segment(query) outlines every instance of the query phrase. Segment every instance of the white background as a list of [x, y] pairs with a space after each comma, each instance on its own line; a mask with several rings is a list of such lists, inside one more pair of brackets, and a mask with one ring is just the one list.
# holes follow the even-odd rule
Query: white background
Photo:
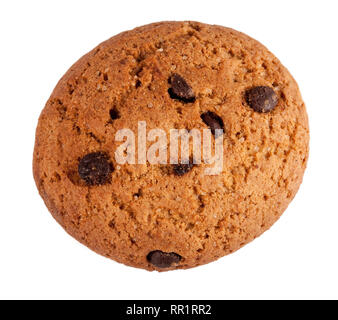
[[[182, 1], [98, 1], [0, 1], [0, 119], [1, 123], [0, 186], [0, 298], [127, 299], [259, 299], [338, 298], [338, 193], [337, 186], [338, 74], [337, 1], [249, 1]], [[265, 234], [239, 251], [216, 262], [190, 270], [161, 273], [144, 271], [124, 266], [97, 255], [68, 236], [49, 214], [37, 192], [32, 176], [31, 166], [35, 129], [40, 112], [58, 80], [73, 62], [100, 42], [120, 32], [145, 24], [164, 20], [194, 20], [231, 27], [246, 33], [265, 44], [291, 72], [298, 82], [309, 113], [311, 136], [311, 153], [303, 184], [297, 196], [281, 219]]]

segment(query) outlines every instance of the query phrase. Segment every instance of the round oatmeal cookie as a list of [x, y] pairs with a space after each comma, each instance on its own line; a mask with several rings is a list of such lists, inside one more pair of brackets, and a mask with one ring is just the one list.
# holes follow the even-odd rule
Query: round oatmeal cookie
[[[35, 181], [43, 200], [54, 217], [69, 234], [96, 252], [126, 265], [151, 270], [163, 271], [189, 268], [208, 263], [235, 251], [269, 229], [285, 210], [300, 186], [308, 157], [309, 134], [307, 114], [297, 84], [285, 67], [261, 44], [244, 34], [228, 28], [193, 22], [159, 22], [119, 34], [102, 43], [75, 63], [58, 83], [41, 114], [36, 133], [33, 167]], [[223, 130], [222, 172], [214, 175], [205, 174], [211, 163], [190, 161], [186, 163], [168, 164], [146, 162], [138, 148], [140, 122], [146, 124], [146, 130], [162, 129], [169, 138], [170, 129], [211, 129], [210, 138], [215, 141], [219, 128]], [[116, 138], [121, 129], [127, 129], [135, 134], [136, 160], [124, 164], [117, 161], [116, 152], [125, 140]], [[147, 151], [154, 143], [149, 136], [146, 145]]]

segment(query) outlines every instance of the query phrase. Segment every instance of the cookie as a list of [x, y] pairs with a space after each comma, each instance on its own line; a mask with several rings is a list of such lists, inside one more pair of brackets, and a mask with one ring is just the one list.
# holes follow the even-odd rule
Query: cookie
[[[285, 210], [300, 186], [308, 158], [309, 134], [307, 114], [297, 84], [285, 67], [261, 44], [244, 34], [228, 28], [193, 22], [159, 22], [121, 33], [102, 43], [75, 63], [58, 83], [41, 114], [37, 127], [33, 166], [34, 177], [39, 191], [51, 214], [66, 231], [79, 241], [100, 254], [130, 266], [161, 271], [189, 268], [208, 263], [235, 251], [254, 239], [272, 226]], [[209, 137], [213, 147], [219, 141], [221, 171], [216, 174], [206, 174], [211, 162], [196, 160], [195, 154], [190, 152], [184, 160], [180, 155], [177, 163], [168, 160], [168, 152], [159, 161], [149, 162], [148, 154], [163, 154], [159, 148], [155, 153], [152, 147], [160, 136], [152, 135], [158, 128], [163, 137], [168, 137], [174, 129], [200, 132]], [[142, 145], [139, 131], [143, 127], [148, 138]], [[122, 157], [135, 149], [135, 156], [121, 162]], [[136, 134], [127, 144], [123, 133]], [[116, 155], [124, 142], [126, 147], [120, 158]], [[167, 139], [163, 147], [170, 144]], [[143, 153], [141, 144], [147, 152]]]

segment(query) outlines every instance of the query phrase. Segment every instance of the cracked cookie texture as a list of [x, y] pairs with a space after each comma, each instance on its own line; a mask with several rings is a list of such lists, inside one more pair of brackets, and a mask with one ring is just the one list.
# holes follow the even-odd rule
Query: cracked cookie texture
[[[208, 263], [235, 251], [268, 230], [285, 210], [300, 186], [308, 157], [309, 133], [306, 110], [296, 82], [277, 58], [258, 42], [244, 34], [228, 28], [193, 22], [159, 22], [119, 34], [100, 44], [74, 64], [58, 83], [41, 114], [37, 127], [33, 166], [34, 177], [39, 191], [51, 214], [69, 234], [96, 252], [126, 265], [151, 270], [163, 271], [189, 268]], [[224, 129], [223, 150], [223, 172], [217, 175], [205, 175], [206, 164], [192, 165], [184, 164], [168, 169], [170, 165], [130, 164], [119, 165], [115, 159], [114, 152], [121, 143], [114, 140], [116, 132], [126, 127], [137, 133], [138, 121], [146, 121], [147, 130], [160, 128], [168, 133], [170, 129]]]

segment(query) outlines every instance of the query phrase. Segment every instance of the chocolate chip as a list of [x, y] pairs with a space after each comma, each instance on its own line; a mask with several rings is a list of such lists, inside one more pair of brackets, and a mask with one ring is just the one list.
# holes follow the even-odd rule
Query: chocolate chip
[[190, 163], [186, 164], [174, 164], [173, 166], [173, 170], [174, 174], [178, 176], [182, 176], [191, 170], [193, 166], [193, 163]]
[[201, 118], [205, 124], [209, 126], [213, 135], [215, 135], [215, 131], [216, 129], [220, 129], [224, 130], [224, 124], [222, 118], [213, 112], [209, 111], [207, 111], [201, 115]]
[[273, 89], [267, 86], [258, 86], [250, 89], [246, 91], [245, 96], [246, 101], [251, 108], [256, 112], [265, 113], [269, 112], [273, 110], [277, 104], [278, 100], [278, 98], [276, 94]]
[[120, 114], [118, 110], [114, 107], [114, 108], [111, 109], [109, 113], [110, 113], [110, 116], [112, 120], [115, 120], [120, 118]]
[[184, 78], [183, 78], [179, 75], [175, 73], [169, 79], [169, 83], [171, 84], [171, 88], [169, 88], [168, 92], [171, 98], [173, 99], [177, 99], [181, 101], [186, 103], [195, 101], [195, 97], [194, 93], [192, 89], [185, 80]]
[[95, 152], [85, 155], [79, 162], [78, 167], [78, 171], [81, 178], [85, 181], [87, 185], [102, 185], [110, 181], [113, 168], [112, 164], [109, 161], [109, 157], [106, 153], [102, 152]]
[[178, 264], [182, 258], [181, 256], [173, 252], [169, 253], [163, 252], [158, 250], [150, 252], [147, 256], [147, 259], [150, 263], [156, 267], [161, 268], [166, 268], [170, 267], [174, 264]]

